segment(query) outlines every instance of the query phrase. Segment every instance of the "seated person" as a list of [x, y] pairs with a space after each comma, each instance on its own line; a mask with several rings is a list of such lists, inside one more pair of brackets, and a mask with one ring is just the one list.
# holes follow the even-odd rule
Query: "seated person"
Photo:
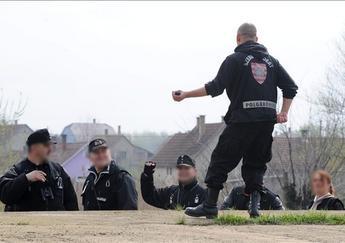
[[120, 168], [111, 157], [111, 153], [105, 140], [101, 138], [98, 138], [91, 141], [88, 146], [88, 156], [92, 165], [89, 171], [90, 173], [85, 181], [82, 192], [82, 203], [85, 210], [137, 210], [137, 193], [134, 180], [130, 174], [127, 171]]
[[344, 210], [344, 206], [342, 202], [337, 198], [334, 195], [334, 189], [332, 183], [330, 174], [323, 170], [318, 170], [312, 174], [311, 182], [312, 188], [312, 192], [314, 193], [315, 197], [313, 201], [311, 203], [309, 207], [310, 210]]
[[145, 163], [144, 171], [141, 176], [141, 190], [144, 201], [152, 206], [164, 209], [175, 209], [180, 207], [184, 209], [187, 207], [193, 207], [197, 206], [202, 203], [205, 198], [205, 189], [200, 186], [197, 181], [197, 172], [195, 166], [195, 162], [187, 155], [183, 155], [178, 157], [176, 166], [177, 172], [177, 176], [179, 185], [173, 185], [168, 187], [156, 189], [154, 185], [153, 174], [156, 166], [156, 162], [150, 161]]
[[[223, 203], [220, 208], [222, 210], [230, 209], [239, 210], [248, 210], [249, 201], [250, 197], [244, 193], [244, 186], [239, 186], [233, 188], [229, 195], [225, 198]], [[282, 202], [279, 197], [279, 196], [274, 193], [266, 188], [265, 189], [265, 190], [261, 192], [261, 196], [260, 207], [261, 210], [284, 210], [284, 208]]]

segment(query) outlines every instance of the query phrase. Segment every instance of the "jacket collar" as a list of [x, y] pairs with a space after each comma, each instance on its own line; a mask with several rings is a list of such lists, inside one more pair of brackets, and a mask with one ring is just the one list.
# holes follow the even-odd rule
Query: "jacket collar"
[[186, 185], [182, 185], [179, 181], [179, 187], [182, 189], [186, 190], [190, 190], [194, 188], [198, 183], [197, 179], [195, 178], [188, 184]]

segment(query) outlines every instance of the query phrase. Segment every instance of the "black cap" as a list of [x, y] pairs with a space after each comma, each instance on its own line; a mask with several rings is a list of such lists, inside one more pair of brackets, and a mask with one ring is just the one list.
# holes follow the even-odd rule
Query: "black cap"
[[101, 138], [98, 138], [93, 140], [89, 143], [88, 148], [89, 153], [94, 152], [100, 148], [108, 148], [108, 146], [105, 140]]
[[182, 166], [186, 166], [195, 167], [195, 163], [193, 159], [187, 155], [182, 155], [180, 156], [179, 156], [177, 160], [177, 164], [176, 167]]
[[34, 144], [47, 144], [54, 143], [56, 142], [52, 142], [51, 137], [47, 129], [42, 129], [38, 130], [29, 135], [26, 142], [27, 146], [29, 146], [29, 147]]

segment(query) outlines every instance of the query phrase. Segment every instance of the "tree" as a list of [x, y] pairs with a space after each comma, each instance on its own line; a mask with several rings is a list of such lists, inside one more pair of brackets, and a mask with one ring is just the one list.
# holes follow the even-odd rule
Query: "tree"
[[8, 142], [8, 138], [13, 134], [14, 126], [15, 122], [23, 115], [26, 105], [21, 95], [18, 99], [14, 101], [7, 99], [2, 92], [0, 95], [0, 159], [1, 163], [0, 166], [0, 170], [2, 171], [7, 168], [9, 164], [18, 159], [18, 153], [12, 150], [11, 146]]

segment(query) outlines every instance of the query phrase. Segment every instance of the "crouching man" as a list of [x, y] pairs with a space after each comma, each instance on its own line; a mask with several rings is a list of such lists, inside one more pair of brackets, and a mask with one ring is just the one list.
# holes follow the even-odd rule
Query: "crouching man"
[[[250, 198], [249, 195], [245, 194], [245, 186], [239, 186], [233, 188], [229, 195], [225, 198], [223, 203], [220, 208], [222, 210], [232, 209], [235, 210], [248, 210]], [[261, 194], [260, 207], [261, 210], [284, 210], [284, 207], [282, 202], [279, 196], [268, 189], [264, 188], [260, 193]]]
[[93, 166], [89, 170], [90, 172], [84, 184], [82, 194], [82, 203], [85, 210], [137, 210], [137, 193], [134, 180], [128, 172], [120, 168], [111, 157], [110, 151], [105, 140], [100, 138], [90, 141], [88, 148], [88, 156]]
[[182, 156], [178, 157], [176, 166], [177, 172], [177, 176], [179, 185], [173, 185], [168, 187], [156, 189], [154, 185], [153, 174], [157, 163], [150, 161], [145, 163], [144, 171], [141, 176], [141, 190], [144, 201], [152, 206], [164, 209], [175, 209], [180, 207], [184, 209], [187, 207], [194, 207], [199, 205], [204, 201], [206, 192], [204, 188], [199, 185], [196, 178], [197, 174], [195, 166], [195, 162], [187, 155]]
[[0, 178], [0, 199], [5, 205], [5, 211], [45, 211], [68, 210], [78, 210], [77, 197], [70, 179], [60, 164], [49, 161], [49, 155], [52, 149], [52, 143], [49, 132], [45, 129], [41, 129], [36, 131], [29, 136], [26, 143], [28, 150], [27, 158], [13, 166]]

